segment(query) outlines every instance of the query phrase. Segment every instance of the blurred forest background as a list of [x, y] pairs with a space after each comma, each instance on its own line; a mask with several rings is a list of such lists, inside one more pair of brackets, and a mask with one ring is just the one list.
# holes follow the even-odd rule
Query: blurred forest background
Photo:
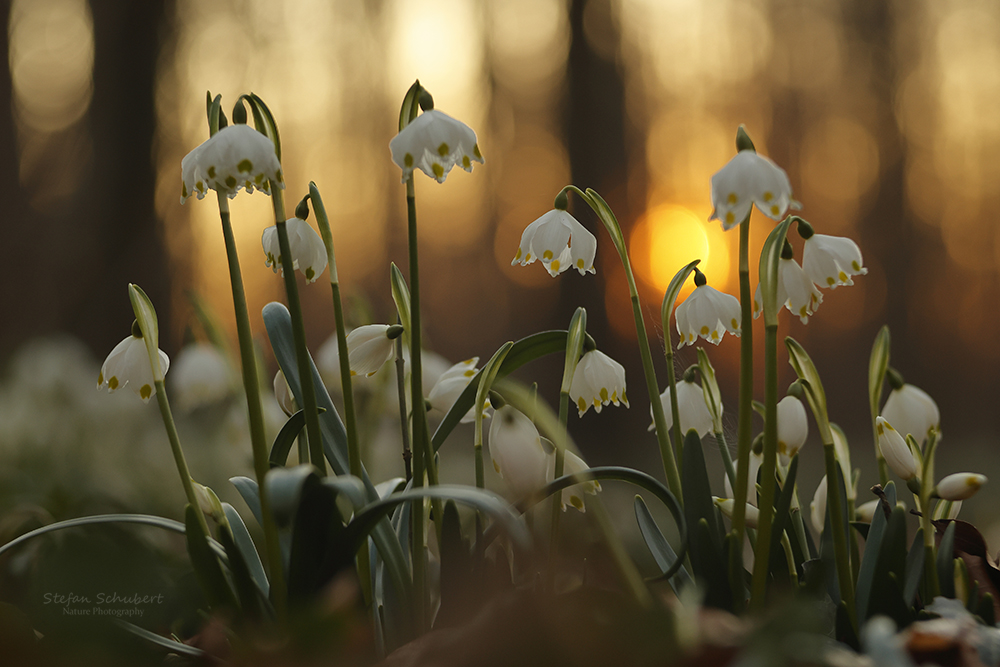
[[[865, 378], [871, 344], [883, 323], [892, 327], [892, 365], [938, 400], [942, 412], [943, 456], [965, 469], [992, 471], [973, 451], [993, 452], [1000, 415], [996, 407], [1000, 348], [991, 337], [1000, 325], [1000, 245], [995, 216], [1000, 192], [1000, 4], [973, 0], [709, 0], [214, 0], [3, 0], [8, 68], [0, 68], [0, 195], [5, 203], [6, 278], [0, 284], [0, 363], [8, 379], [1, 392], [0, 443], [10, 436], [17, 379], [34, 375], [17, 363], [28, 341], [60, 332], [80, 339], [98, 365], [132, 324], [126, 283], [141, 284], [158, 308], [163, 349], [173, 357], [196, 330], [189, 294], [200, 294], [235, 337], [228, 278], [216, 204], [210, 199], [179, 204], [180, 160], [207, 137], [204, 92], [221, 93], [227, 113], [238, 95], [253, 90], [270, 105], [281, 128], [288, 214], [315, 180], [331, 213], [340, 274], [354, 324], [393, 321], [388, 262], [406, 266], [404, 191], [388, 151], [403, 93], [416, 77], [435, 95], [436, 106], [474, 127], [487, 162], [471, 175], [456, 170], [443, 186], [421, 177], [417, 181], [427, 342], [451, 361], [490, 354], [505, 341], [566, 324], [578, 304], [587, 307], [589, 329], [601, 348], [626, 365], [632, 407], [570, 422], [592, 464], [637, 463], [650, 472], [659, 470], [624, 276], [611, 243], [589, 210], [571, 199], [571, 211], [599, 237], [597, 275], [550, 277], [540, 266], [510, 267], [523, 227], [546, 211], [562, 185], [593, 187], [607, 199], [623, 224], [637, 269], [651, 337], [662, 340], [660, 301], [669, 278], [685, 263], [699, 256], [711, 285], [737, 295], [736, 235], [710, 221], [709, 178], [733, 155], [736, 127], [745, 123], [758, 148], [787, 170], [803, 215], [822, 233], [852, 237], [862, 249], [869, 274], [830, 293], [807, 326], [784, 312], [780, 332], [804, 343], [822, 373], [833, 417], [851, 437], [864, 488], [875, 480]], [[281, 282], [264, 264], [259, 235], [272, 222], [270, 201], [257, 194], [234, 199], [233, 213], [254, 326], [263, 341], [260, 307], [283, 296]], [[335, 328], [326, 277], [303, 290], [314, 351]], [[728, 336], [711, 354], [734, 426], [739, 344]], [[554, 404], [561, 365], [551, 361], [525, 375]], [[756, 253], [773, 223], [754, 215], [752, 252]], [[680, 353], [681, 369], [697, 360], [692, 347]], [[793, 378], [782, 361], [782, 388]]]

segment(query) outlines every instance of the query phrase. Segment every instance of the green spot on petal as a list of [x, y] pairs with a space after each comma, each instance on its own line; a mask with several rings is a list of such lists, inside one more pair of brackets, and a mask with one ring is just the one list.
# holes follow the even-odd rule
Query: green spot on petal
[[312, 267], [308, 267], [305, 272], [305, 276], [308, 281], [312, 281], [316, 275], [314, 270]]
[[230, 174], [225, 180], [226, 186], [230, 188], [234, 188], [237, 184], [236, 178]]
[[109, 390], [116, 390], [119, 385], [119, 381], [116, 376], [112, 376], [108, 381]]
[[436, 178], [440, 180], [444, 178], [444, 170], [442, 165], [436, 163], [432, 165], [432, 170]]
[[142, 399], [145, 400], [149, 399], [152, 394], [152, 389], [150, 385], [146, 384], [141, 387], [139, 394]]
[[412, 168], [414, 161], [412, 154], [406, 153], [404, 157], [404, 165], [408, 168]]
[[240, 172], [244, 172], [249, 173], [253, 171], [253, 165], [252, 161], [248, 159], [244, 159], [238, 163], [237, 167]]
[[462, 164], [465, 169], [471, 169], [471, 162], [468, 156], [464, 155], [462, 160]]
[[442, 157], [447, 156], [450, 151], [447, 142], [442, 142], [439, 146], [437, 150], [438, 154]]
[[214, 165], [213, 166], [209, 166], [207, 170], [207, 174], [209, 178], [215, 178], [216, 174], [216, 169]]

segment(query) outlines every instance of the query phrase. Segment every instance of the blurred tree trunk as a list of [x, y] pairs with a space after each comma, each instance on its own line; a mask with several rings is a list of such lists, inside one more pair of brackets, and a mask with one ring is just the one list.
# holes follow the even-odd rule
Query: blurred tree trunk
[[[616, 57], [620, 50], [620, 36], [615, 4], [609, 0], [572, 0], [568, 6], [571, 38], [567, 69], [567, 92], [564, 109], [566, 144], [569, 156], [572, 183], [582, 189], [593, 188], [608, 202], [626, 233], [632, 222], [627, 190], [628, 160], [626, 141], [624, 84]], [[590, 277], [569, 276], [560, 281], [559, 326], [565, 328], [577, 307], [584, 306], [588, 313], [588, 329], [600, 344], [611, 344], [609, 326], [604, 304], [604, 294], [609, 276], [618, 276], [620, 271], [598, 269], [597, 283]], [[585, 203], [570, 195], [570, 210], [597, 236], [599, 256], [618, 265], [619, 261], [607, 233]], [[596, 20], [601, 22], [601, 52], [597, 51], [588, 34]], [[622, 285], [613, 285], [612, 289], [619, 292]], [[595, 289], [597, 284], [603, 285], [605, 290]]]
[[155, 94], [157, 66], [163, 30], [174, 13], [172, 0], [91, 0], [95, 40], [94, 92], [87, 123], [93, 146], [92, 165], [79, 195], [80, 207], [72, 222], [92, 235], [94, 256], [78, 258], [81, 263], [74, 275], [84, 277], [76, 298], [66, 310], [63, 326], [81, 337], [97, 351], [107, 349], [127, 334], [132, 318], [126, 283], [140, 284], [158, 309], [159, 320], [170, 320], [170, 277], [155, 210], [155, 173], [152, 151], [156, 125]]

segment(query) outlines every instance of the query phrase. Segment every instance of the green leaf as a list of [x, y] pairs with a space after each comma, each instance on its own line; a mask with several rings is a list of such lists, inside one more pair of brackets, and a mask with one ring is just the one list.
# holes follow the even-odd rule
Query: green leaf
[[779, 265], [784, 244], [789, 226], [796, 217], [788, 216], [785, 220], [774, 228], [766, 239], [760, 256], [759, 271], [759, 277], [762, 303], [765, 326], [778, 326], [778, 313], [782, 304], [777, 304], [777, 294]]
[[578, 307], [574, 313], [567, 331], [567, 338], [565, 356], [564, 371], [561, 386], [561, 393], [569, 393], [577, 364], [583, 352], [584, 342], [586, 334], [587, 314], [584, 308]]
[[553, 480], [531, 497], [518, 502], [516, 508], [522, 513], [550, 496], [578, 483], [589, 481], [617, 480], [627, 482], [651, 492], [667, 507], [677, 524], [680, 547], [676, 561], [659, 578], [671, 578], [680, 568], [683, 560], [688, 551], [688, 525], [683, 511], [677, 499], [662, 482], [643, 472], [629, 468], [617, 466], [591, 468]]
[[[670, 316], [673, 311], [677, 298], [687, 279], [696, 266], [700, 263], [701, 259], [696, 259], [691, 262], [678, 271], [670, 282], [666, 290], [661, 306], [661, 321], [664, 334], [669, 338], [670, 326]], [[700, 353], [701, 348], [698, 348]]]
[[234, 541], [248, 567], [250, 573], [255, 583], [262, 593], [266, 600], [269, 595], [269, 581], [255, 546], [242, 518], [233, 506], [228, 503], [221, 503], [230, 526]]
[[692, 564], [697, 579], [703, 582], [705, 589], [704, 605], [721, 609], [732, 610], [732, 593], [725, 565], [727, 561], [721, 547], [716, 547], [717, 533], [704, 518], [700, 518], [694, 526], [691, 544]]
[[201, 649], [174, 640], [157, 634], [117, 617], [112, 617], [110, 620], [117, 626], [133, 635], [151, 643], [172, 653], [195, 658], [206, 658], [207, 654]]
[[[537, 333], [515, 342], [507, 354], [497, 372], [496, 379], [505, 377], [525, 364], [547, 354], [565, 353], [568, 332], [560, 330]], [[478, 388], [485, 368], [475, 375], [440, 423], [432, 438], [432, 444], [435, 451], [439, 449], [452, 431], [473, 406]]]
[[344, 539], [344, 522], [336, 503], [337, 492], [322, 482], [314, 469], [310, 469], [301, 484], [292, 529], [288, 574], [288, 593], [290, 602], [303, 602], [313, 600], [338, 573], [353, 566], [355, 556], [362, 543], [352, 543]]
[[[658, 527], [641, 496], [635, 495], [634, 510], [640, 531], [649, 550], [661, 571], [661, 575], [655, 577], [650, 581], [662, 580], [663, 573], [669, 571], [674, 564], [678, 562], [677, 555]], [[677, 596], [685, 586], [691, 585], [693, 581], [682, 564], [669, 579], [672, 588]]]
[[702, 379], [702, 388], [713, 423], [713, 432], [718, 433], [724, 433], [722, 420], [723, 406], [721, 395], [715, 372], [706, 352], [703, 348], [697, 347], [699, 373]]
[[460, 625], [474, 610], [473, 605], [482, 598], [473, 580], [473, 562], [469, 542], [463, 538], [456, 502], [449, 500], [444, 507], [441, 531], [440, 554], [441, 565], [440, 572], [440, 607], [435, 620], [435, 628]]
[[[22, 535], [0, 547], [0, 555], [11, 549], [23, 543], [45, 534], [65, 529], [95, 524], [120, 523], [131, 523], [151, 526], [182, 534], [186, 534], [186, 525], [180, 522], [157, 516], [138, 514], [106, 514], [102, 515], [87, 516], [61, 521], [38, 528]], [[213, 540], [210, 543], [215, 551], [220, 554], [224, 554], [223, 547]]]
[[477, 427], [481, 425], [483, 408], [487, 399], [487, 395], [496, 377], [505, 358], [509, 353], [513, 345], [509, 340], [499, 348], [483, 368], [481, 372], [482, 379], [478, 384], [474, 406], [477, 412]]
[[344, 537], [346, 543], [353, 546], [365, 539], [379, 521], [386, 517], [397, 505], [424, 499], [454, 500], [474, 507], [492, 516], [505, 530], [516, 548], [526, 551], [530, 549], [531, 539], [522, 521], [512, 510], [510, 505], [495, 493], [473, 487], [454, 485], [436, 485], [438, 486], [416, 488], [396, 494], [370, 504], [360, 511], [347, 526]]
[[[799, 458], [797, 452], [791, 459], [785, 481], [780, 494], [776, 500], [772, 526], [772, 531], [770, 552], [771, 556], [770, 568], [773, 575], [788, 577], [788, 569], [785, 552], [781, 545], [782, 536], [791, 525], [790, 513], [791, 503], [794, 492]], [[789, 531], [788, 538], [790, 544], [797, 544], [796, 536]]]
[[160, 362], [158, 343], [158, 322], [156, 312], [149, 298], [139, 286], [130, 283], [128, 289], [130, 299], [135, 316], [143, 335], [144, 342], [150, 362], [154, 382], [163, 382], [165, 370]]
[[281, 143], [277, 125], [270, 110], [260, 97], [251, 92], [247, 97], [252, 103], [251, 107], [253, 114], [256, 128], [270, 138], [274, 144], [276, 156], [280, 163], [281, 159]]
[[[716, 553], [721, 552], [721, 529], [716, 520], [716, 508], [713, 500], [700, 437], [696, 431], [692, 429], [684, 436], [683, 447], [683, 505], [685, 518], [688, 524], [693, 526], [700, 520], [705, 520], [713, 537], [712, 545]], [[702, 576], [698, 563], [703, 555], [692, 552], [692, 563], [696, 576]]]
[[789, 362], [802, 382], [806, 397], [820, 432], [821, 439], [824, 445], [834, 443], [828, 415], [826, 397], [820, 377], [810, 357], [803, 347], [791, 337], [786, 337], [785, 341], [789, 354]]
[[879, 406], [885, 375], [889, 366], [890, 354], [890, 331], [888, 325], [884, 325], [877, 335], [871, 352], [868, 375], [868, 383], [871, 415], [873, 420], [879, 415]]
[[624, 237], [617, 219], [609, 205], [605, 201], [594, 189], [587, 188], [585, 192], [588, 198], [588, 203], [595, 212], [610, 235], [615, 246], [624, 265], [628, 267], [628, 259], [626, 246]]
[[399, 118], [399, 130], [401, 131], [411, 122], [416, 118], [420, 110], [419, 103], [419, 99], [422, 88], [418, 80], [416, 80], [407, 91], [402, 102]]
[[918, 529], [906, 558], [905, 573], [903, 591], [904, 602], [908, 607], [912, 607], [924, 572], [925, 550], [923, 542], [923, 528]]
[[367, 505], [367, 496], [363, 482], [359, 478], [349, 475], [333, 477], [323, 478], [322, 483], [329, 488], [346, 497], [355, 510]]
[[225, 550], [228, 557], [228, 568], [242, 615], [252, 621], [259, 621], [271, 615], [271, 609], [266, 597], [256, 583], [249, 566], [230, 529], [223, 525], [218, 532], [218, 539]]
[[904, 625], [906, 620], [898, 617], [900, 607], [906, 608], [899, 579], [905, 572], [907, 553], [906, 526], [906, 511], [897, 505], [893, 510], [885, 531], [879, 551], [866, 615], [867, 619], [878, 614], [886, 614], [895, 619], [899, 625]]
[[207, 106], [207, 113], [210, 133], [210, 137], [217, 133], [219, 128], [221, 109], [221, 95], [216, 95], [213, 100], [210, 92], [207, 92], [206, 100]]
[[248, 506], [259, 525], [263, 526], [263, 523], [258, 486], [256, 481], [250, 478], [243, 476], [236, 476], [229, 479]]
[[950, 598], [955, 598], [954, 571], [954, 553], [955, 537], [957, 525], [955, 521], [950, 521], [942, 536], [937, 550], [936, 565], [938, 571], [939, 587], [941, 595]]
[[407, 283], [405, 278], [395, 263], [390, 263], [390, 277], [392, 297], [401, 323], [407, 333], [411, 332], [411, 316], [410, 295]]
[[188, 504], [185, 508], [185, 521], [188, 553], [193, 567], [208, 604], [213, 611], [234, 610], [238, 609], [236, 598], [229, 584], [217, 555], [211, 548], [198, 520], [197, 515], [201, 510]]
[[288, 418], [276, 437], [272, 446], [269, 458], [269, 463], [272, 468], [285, 466], [292, 446], [305, 424], [305, 415], [303, 410], [299, 410]]
[[315, 475], [316, 468], [309, 464], [303, 464], [290, 468], [280, 468], [271, 470], [265, 479], [270, 500], [270, 506], [271, 512], [279, 529], [285, 529], [291, 527], [298, 509], [303, 486], [310, 475]]

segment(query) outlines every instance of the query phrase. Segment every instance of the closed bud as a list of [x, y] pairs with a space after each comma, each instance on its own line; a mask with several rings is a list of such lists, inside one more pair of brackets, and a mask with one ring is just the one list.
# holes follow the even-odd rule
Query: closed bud
[[935, 492], [941, 498], [948, 501], [960, 501], [971, 498], [987, 480], [985, 475], [973, 473], [956, 473], [947, 476], [938, 482]]

